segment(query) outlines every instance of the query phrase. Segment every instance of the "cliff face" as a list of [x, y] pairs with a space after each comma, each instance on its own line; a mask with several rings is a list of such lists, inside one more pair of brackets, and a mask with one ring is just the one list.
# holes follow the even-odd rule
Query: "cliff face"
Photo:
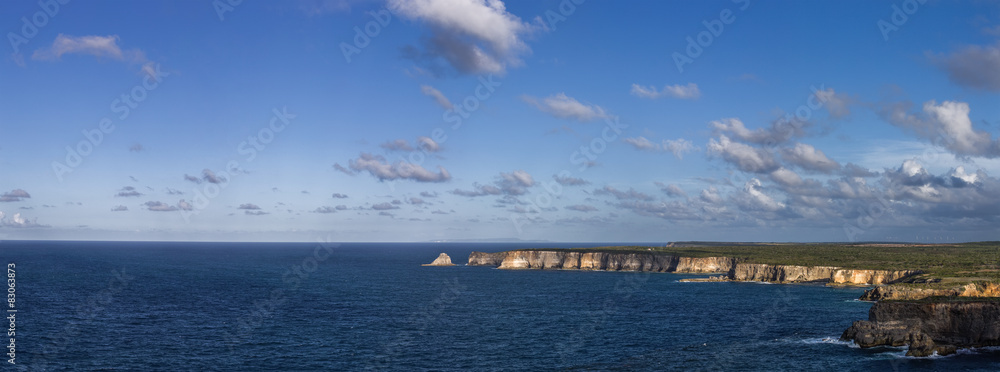
[[946, 355], [954, 352], [956, 348], [991, 346], [1000, 345], [1000, 302], [980, 302], [878, 302], [869, 310], [869, 321], [855, 321], [841, 336], [842, 340], [853, 341], [863, 348], [886, 345], [891, 346], [909, 345], [908, 356], [928, 356], [935, 352], [941, 355]]
[[474, 252], [470, 255], [468, 266], [494, 266], [503, 269], [566, 269], [589, 270], [668, 272], [685, 273], [726, 273], [721, 277], [706, 279], [712, 281], [754, 281], [780, 283], [800, 283], [811, 282], [862, 285], [876, 285], [894, 282], [919, 272], [913, 271], [860, 270], [841, 269], [836, 267], [779, 265], [740, 263], [738, 259], [723, 257], [693, 258], [641, 252], [585, 252], [562, 250], [540, 251], [515, 250], [506, 252], [490, 253]]
[[1000, 297], [1000, 283], [995, 283], [988, 282], [984, 283], [974, 283], [951, 288], [923, 288], [908, 286], [880, 286], [868, 290], [861, 296], [861, 300], [875, 301], [882, 300], [918, 300], [931, 297]]
[[896, 282], [902, 279], [918, 273], [920, 271], [899, 271], [879, 270], [843, 269], [835, 267], [819, 266], [772, 265], [762, 264], [742, 264], [737, 264], [730, 276], [730, 280], [745, 281], [755, 281], [777, 283], [793, 283], [814, 282], [857, 285], [876, 285]]
[[736, 263], [735, 259], [720, 257], [699, 258], [681, 257], [660, 254], [636, 252], [609, 253], [603, 252], [553, 251], [528, 251], [517, 250], [512, 251], [493, 253], [473, 252], [470, 256], [468, 266], [496, 266], [502, 269], [552, 269], [665, 272], [698, 273], [722, 273], [731, 271]]
[[424, 264], [423, 266], [455, 266], [451, 261], [450, 257], [445, 253], [440, 253], [438, 257], [432, 263], [428, 264]]

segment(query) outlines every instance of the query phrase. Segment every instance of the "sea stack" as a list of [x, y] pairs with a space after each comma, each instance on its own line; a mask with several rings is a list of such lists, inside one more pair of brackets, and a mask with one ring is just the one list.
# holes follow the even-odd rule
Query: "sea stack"
[[455, 266], [451, 261], [450, 257], [445, 253], [441, 253], [432, 263], [428, 264], [424, 264], [421, 266]]

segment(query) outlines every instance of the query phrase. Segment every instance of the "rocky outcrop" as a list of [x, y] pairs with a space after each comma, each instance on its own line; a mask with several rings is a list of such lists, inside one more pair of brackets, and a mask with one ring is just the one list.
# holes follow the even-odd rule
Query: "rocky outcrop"
[[556, 269], [579, 270], [634, 271], [692, 273], [717, 273], [730, 271], [736, 263], [735, 259], [720, 257], [699, 258], [681, 257], [650, 252], [589, 252], [565, 250], [516, 250], [504, 252], [494, 253], [473, 252], [470, 256], [468, 266], [496, 266], [502, 269]]
[[742, 263], [738, 259], [725, 257], [710, 257], [704, 258], [682, 257], [652, 252], [591, 252], [571, 250], [515, 250], [505, 252], [491, 253], [473, 252], [469, 259], [469, 266], [494, 266], [503, 269], [560, 269], [583, 270], [633, 271], [688, 273], [724, 273], [724, 276], [705, 279], [686, 279], [681, 281], [753, 281], [779, 283], [806, 283], [810, 282], [861, 285], [877, 285], [895, 282], [920, 272], [914, 271], [861, 270], [855, 270], [824, 266], [803, 266]]
[[455, 266], [451, 261], [450, 257], [445, 253], [441, 253], [432, 263], [421, 265], [424, 266]]
[[915, 302], [881, 301], [874, 304], [869, 313], [869, 319], [865, 321], [857, 321], [840, 336], [842, 340], [853, 341], [863, 349], [878, 346], [909, 346], [908, 356], [946, 355], [954, 352], [956, 348], [982, 347], [1000, 345], [1000, 302], [991, 301], [937, 302]]
[[948, 288], [930, 288], [913, 285], [907, 286], [881, 286], [866, 290], [860, 299], [869, 301], [888, 300], [918, 300], [933, 297], [971, 297], [975, 298], [1000, 297], [1000, 283], [990, 282], [983, 282], [979, 283], [974, 283]]

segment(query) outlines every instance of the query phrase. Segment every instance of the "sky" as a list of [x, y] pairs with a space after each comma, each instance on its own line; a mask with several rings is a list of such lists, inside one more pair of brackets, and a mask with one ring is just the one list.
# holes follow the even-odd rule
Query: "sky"
[[502, 1], [496, 0], [96, 1], [41, 0], [0, 3], [0, 103], [0, 239], [259, 241], [414, 241], [508, 239], [587, 242], [748, 241], [894, 241], [938, 243], [1000, 239], [1000, 3], [993, 1]]

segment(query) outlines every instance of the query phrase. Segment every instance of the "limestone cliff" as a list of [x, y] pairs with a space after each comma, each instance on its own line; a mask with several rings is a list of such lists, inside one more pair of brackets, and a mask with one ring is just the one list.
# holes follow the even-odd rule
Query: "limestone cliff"
[[730, 271], [736, 263], [735, 259], [720, 257], [699, 258], [681, 257], [650, 252], [587, 252], [564, 250], [516, 250], [504, 252], [493, 253], [473, 252], [470, 256], [468, 266], [496, 266], [502, 269], [558, 269], [583, 270], [634, 271], [695, 273], [721, 273]]
[[1000, 345], [1000, 302], [990, 301], [960, 302], [911, 302], [881, 301], [874, 304], [869, 313], [869, 321], [855, 321], [841, 336], [842, 340], [853, 341], [863, 348], [878, 346], [909, 346], [908, 356], [929, 356], [936, 352], [940, 355], [946, 355], [954, 352], [956, 348], [962, 348]]
[[987, 297], [1000, 297], [1000, 283], [990, 282], [983, 282], [979, 283], [974, 283], [948, 288], [922, 288], [918, 286], [881, 286], [866, 290], [860, 299], [869, 301], [888, 300], [918, 300], [931, 297], [974, 297], [978, 298]]
[[470, 255], [468, 266], [494, 266], [503, 269], [555, 269], [662, 272], [689, 273], [724, 273], [725, 275], [708, 279], [697, 279], [684, 281], [753, 281], [783, 283], [803, 283], [808, 282], [863, 285], [874, 285], [892, 283], [917, 273], [916, 271], [855, 270], [824, 266], [811, 266], [775, 265], [744, 263], [738, 259], [725, 257], [711, 257], [703, 258], [683, 257], [651, 252], [590, 252], [567, 250], [515, 250], [506, 252], [490, 253], [474, 252]]

